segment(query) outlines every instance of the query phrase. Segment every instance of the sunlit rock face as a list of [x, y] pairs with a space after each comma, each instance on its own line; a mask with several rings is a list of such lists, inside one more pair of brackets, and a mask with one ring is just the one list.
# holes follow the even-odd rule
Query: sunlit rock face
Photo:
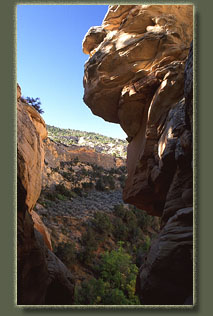
[[21, 89], [17, 85], [17, 301], [18, 305], [68, 304], [72, 304], [74, 292], [74, 284], [71, 273], [57, 257], [53, 254], [52, 250], [51, 239], [47, 229], [33, 209], [40, 194], [42, 183], [42, 172], [44, 164], [44, 155], [43, 140], [47, 135], [45, 123], [37, 111], [21, 100]]
[[[127, 163], [128, 177], [123, 193], [123, 198], [126, 203], [132, 204], [152, 215], [162, 217], [162, 233], [148, 255], [146, 265], [142, 266], [137, 285], [140, 298], [142, 304], [185, 304], [192, 293], [192, 222], [187, 219], [192, 218], [193, 188], [192, 154], [193, 92], [193, 51], [191, 43], [193, 36], [193, 5], [114, 5], [109, 7], [101, 27], [107, 32], [101, 43], [93, 47], [88, 60], [85, 65], [84, 80], [84, 100], [94, 114], [110, 122], [119, 123], [128, 136]], [[90, 33], [85, 36], [83, 44], [85, 51]], [[161, 286], [166, 287], [171, 290], [161, 291]]]
[[[128, 171], [128, 178], [124, 192], [124, 200], [146, 210], [150, 214], [162, 216], [165, 200], [173, 175], [174, 163], [170, 166], [168, 172], [163, 161], [168, 149], [178, 136], [174, 134], [172, 118], [165, 124], [169, 111], [175, 108], [179, 111], [179, 107], [184, 106], [184, 68], [190, 45], [192, 39], [193, 9], [191, 5], [135, 5], [121, 6], [110, 6], [100, 29], [106, 33], [100, 43], [100, 31], [98, 27], [96, 45], [88, 45], [95, 36], [94, 28], [85, 35], [83, 46], [84, 51], [92, 55], [85, 65], [84, 80], [84, 100], [94, 114], [100, 116], [110, 122], [119, 123], [131, 140], [128, 149], [127, 167]], [[167, 181], [163, 180], [162, 171], [167, 174]], [[184, 119], [180, 123], [174, 123], [184, 125]]]
[[101, 153], [96, 152], [95, 149], [88, 146], [79, 146], [73, 145], [67, 146], [63, 144], [57, 143], [49, 138], [47, 138], [44, 142], [45, 158], [45, 162], [48, 166], [53, 168], [60, 167], [60, 162], [69, 162], [73, 159], [78, 158], [82, 162], [93, 164], [97, 164], [99, 166], [103, 167], [104, 169], [108, 169], [115, 168], [120, 165], [124, 165], [125, 161], [121, 158], [116, 158], [111, 155], [107, 154]]

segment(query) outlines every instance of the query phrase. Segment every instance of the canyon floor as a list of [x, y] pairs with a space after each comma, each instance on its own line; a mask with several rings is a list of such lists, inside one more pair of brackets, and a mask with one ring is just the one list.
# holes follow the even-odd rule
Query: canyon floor
[[[63, 143], [63, 138], [59, 138], [59, 142], [53, 142], [54, 149], [58, 150], [57, 159], [57, 167], [50, 167], [55, 163], [53, 155], [48, 159], [49, 148], [48, 141], [45, 150], [47, 154], [45, 157], [45, 165], [43, 173], [43, 185], [41, 194], [34, 209], [36, 213], [40, 216], [48, 231], [52, 245], [53, 251], [70, 270], [73, 275], [77, 285], [78, 291], [82, 292], [82, 284], [90, 284], [91, 280], [98, 280], [96, 268], [100, 263], [100, 258], [107, 252], [111, 252], [119, 248], [120, 243], [122, 243], [122, 248], [130, 257], [131, 264], [137, 266], [146, 255], [150, 245], [151, 241], [156, 235], [159, 230], [159, 220], [132, 206], [123, 202], [122, 193], [127, 173], [124, 159], [121, 166], [114, 168], [114, 161], [109, 169], [101, 166], [102, 161], [85, 162], [85, 156], [79, 155], [74, 158], [69, 150], [70, 156], [68, 156], [60, 155], [61, 146], [66, 146]], [[85, 300], [81, 299], [81, 304], [86, 304], [86, 294]], [[76, 293], [76, 300], [80, 299]], [[65, 148], [69, 149], [69, 144]], [[87, 150], [90, 150], [87, 145]]]

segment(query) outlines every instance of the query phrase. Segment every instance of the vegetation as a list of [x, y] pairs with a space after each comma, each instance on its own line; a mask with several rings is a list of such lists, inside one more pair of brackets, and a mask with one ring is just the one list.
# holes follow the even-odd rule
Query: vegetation
[[[94, 196], [102, 197], [102, 192], [107, 198], [109, 190], [121, 190], [126, 178], [126, 166], [107, 170], [95, 164], [83, 163], [77, 158], [60, 163], [59, 167], [52, 168], [47, 166], [49, 179], [59, 179], [60, 183], [56, 184], [51, 190], [48, 186], [43, 189], [39, 202], [49, 209], [46, 216], [44, 210], [43, 221], [51, 231], [55, 253], [73, 273], [76, 281], [75, 304], [104, 305], [132, 305], [139, 304], [138, 298], [135, 294], [136, 275], [150, 247], [151, 242], [154, 237], [154, 232], [159, 230], [158, 223], [149, 215], [133, 206], [121, 204], [115, 205], [114, 209], [106, 208], [104, 202], [98, 211], [96, 199], [94, 210], [85, 206], [86, 211], [81, 213], [80, 208], [71, 209], [70, 199], [87, 196], [90, 190], [97, 190]], [[84, 205], [79, 198], [72, 204]], [[50, 225], [48, 222], [52, 209], [54, 210]], [[58, 210], [61, 202], [61, 214]], [[65, 213], [67, 208], [69, 212]]]
[[33, 98], [29, 97], [23, 98], [23, 97], [21, 98], [22, 102], [26, 102], [31, 106], [35, 108], [38, 113], [43, 114], [44, 112], [41, 108], [41, 103], [40, 98], [36, 97], [38, 98]]
[[102, 212], [97, 212], [94, 214], [94, 218], [91, 221], [93, 227], [95, 231], [96, 231], [104, 237], [105, 237], [111, 233], [113, 227], [109, 216]]
[[[150, 247], [151, 241], [155, 234], [149, 231], [150, 226], [153, 231], [157, 231], [159, 227], [151, 216], [133, 206], [120, 204], [114, 207], [114, 211], [107, 213], [103, 211], [96, 211], [93, 216], [84, 222], [79, 240], [75, 239], [70, 239], [70, 230], [66, 226], [66, 217], [62, 222], [61, 233], [69, 240], [67, 243], [61, 242], [57, 242], [57, 235], [53, 229], [52, 237], [54, 237], [54, 252], [71, 271], [79, 271], [77, 275], [77, 284], [75, 292], [75, 304], [104, 305], [135, 305], [139, 304], [138, 298], [135, 294], [135, 285], [138, 269], [141, 265]], [[66, 198], [72, 194], [78, 194], [73, 191], [67, 190], [64, 185], [57, 185], [56, 190], [55, 199], [58, 199], [60, 195]], [[51, 202], [55, 194], [46, 194], [50, 198], [49, 202]], [[83, 281], [81, 275], [81, 271], [85, 271]], [[57, 218], [54, 218], [54, 223], [57, 223]]]
[[67, 189], [64, 185], [65, 184], [59, 184], [55, 185], [55, 190], [60, 194], [64, 196], [69, 198], [72, 197], [71, 194], [70, 190]]
[[124, 250], [120, 242], [117, 250], [107, 251], [101, 255], [101, 259], [99, 264], [96, 269], [97, 274], [97, 278], [91, 278], [90, 280], [86, 280], [82, 282], [81, 286], [76, 288], [75, 295], [75, 304], [104, 305], [135, 305], [140, 304], [138, 298], [135, 294], [135, 290], [136, 278], [138, 271], [138, 269], [135, 264], [133, 264], [131, 260], [131, 256]]
[[91, 227], [88, 227], [86, 232], [82, 235], [81, 243], [83, 247], [82, 246], [82, 251], [78, 254], [78, 258], [82, 264], [87, 265], [87, 266], [90, 265], [95, 257], [95, 253], [93, 253], [97, 250], [98, 244], [96, 237]]
[[[125, 183], [126, 175], [126, 167], [122, 166], [116, 169], [113, 168], [109, 170], [95, 164], [89, 163], [80, 162], [77, 157], [69, 161], [63, 162], [65, 161], [60, 162], [60, 167], [50, 167], [51, 173], [46, 174], [49, 177], [55, 173], [58, 173], [65, 179], [55, 186], [56, 191], [61, 194], [69, 198], [74, 197], [72, 193], [66, 187], [66, 182], [69, 182], [73, 186], [72, 192], [76, 193], [77, 195], [82, 196], [83, 192], [95, 189], [99, 191], [107, 191], [117, 189], [121, 189]], [[48, 193], [49, 191], [49, 197], [46, 192], [46, 197], [51, 200], [55, 200], [56, 196], [47, 188]], [[75, 172], [75, 166], [79, 167]], [[44, 188], [43, 192], [46, 190]]]

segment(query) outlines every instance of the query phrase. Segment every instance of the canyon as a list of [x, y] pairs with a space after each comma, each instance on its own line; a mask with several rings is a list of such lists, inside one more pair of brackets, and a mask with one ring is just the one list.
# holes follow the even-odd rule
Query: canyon
[[[116, 218], [116, 213], [131, 214], [135, 224], [140, 216], [150, 224], [141, 230], [138, 237], [151, 240], [151, 248], [137, 257], [139, 269], [135, 289], [141, 305], [193, 305], [193, 99], [193, 5], [111, 5], [101, 26], [92, 27], [85, 36], [83, 43], [83, 51], [90, 56], [84, 67], [84, 101], [94, 115], [98, 115], [107, 121], [120, 124], [128, 136], [127, 159], [98, 152], [87, 146], [69, 146], [59, 143], [48, 137], [46, 125], [40, 114], [21, 99], [21, 88], [17, 84], [17, 259], [17, 304], [22, 305], [74, 305], [74, 291], [81, 275], [88, 276], [90, 270], [82, 265], [79, 273], [79, 267], [65, 264], [59, 258], [53, 248], [61, 243], [75, 242], [79, 250], [83, 242], [79, 238], [96, 223], [98, 218], [97, 211], [101, 211], [101, 223], [107, 223], [110, 219], [114, 223], [125, 224]], [[112, 226], [107, 224], [103, 239], [95, 251], [100, 252], [114, 247], [116, 240], [113, 230], [106, 232]], [[133, 230], [129, 230], [130, 248], [137, 248], [139, 244], [133, 241], [130, 235]]]

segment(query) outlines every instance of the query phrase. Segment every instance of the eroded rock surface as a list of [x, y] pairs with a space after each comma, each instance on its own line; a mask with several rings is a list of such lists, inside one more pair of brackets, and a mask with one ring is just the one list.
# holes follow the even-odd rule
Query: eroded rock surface
[[59, 304], [72, 304], [74, 287], [71, 273], [50, 250], [52, 248], [50, 237], [46, 228], [39, 217], [33, 210], [41, 191], [42, 179], [42, 171], [44, 163], [44, 152], [42, 139], [46, 137], [47, 133], [44, 121], [39, 114], [35, 110], [25, 103], [21, 101], [21, 90], [19, 86], [17, 88], [17, 213], [17, 234], [18, 232], [17, 241], [17, 274], [18, 278], [17, 291], [18, 296], [16, 301], [20, 305], [40, 305], [52, 303]]
[[[142, 304], [183, 304], [192, 293], [192, 221], [188, 223], [188, 215], [179, 215], [188, 211], [192, 217], [193, 191], [192, 142], [193, 104], [192, 100], [193, 76], [193, 56], [191, 43], [193, 32], [193, 5], [114, 5], [109, 7], [101, 27], [107, 32], [101, 43], [89, 52], [91, 56], [85, 64], [84, 81], [84, 101], [89, 106], [93, 113], [110, 122], [119, 123], [128, 136], [129, 143], [127, 151], [127, 161], [128, 177], [123, 193], [123, 198], [126, 203], [132, 204], [152, 215], [162, 217], [162, 235], [167, 239], [169, 243], [162, 243], [161, 235], [147, 258], [147, 262], [141, 269], [138, 284], [138, 291]], [[87, 33], [83, 45], [85, 51], [90, 49], [87, 44], [91, 35]], [[160, 289], [161, 285], [171, 290], [170, 294]], [[187, 247], [182, 241], [187, 234]], [[171, 272], [166, 275], [169, 265]], [[187, 264], [184, 260], [187, 252]], [[169, 232], [172, 224], [172, 233]], [[179, 281], [175, 275], [179, 276]]]

